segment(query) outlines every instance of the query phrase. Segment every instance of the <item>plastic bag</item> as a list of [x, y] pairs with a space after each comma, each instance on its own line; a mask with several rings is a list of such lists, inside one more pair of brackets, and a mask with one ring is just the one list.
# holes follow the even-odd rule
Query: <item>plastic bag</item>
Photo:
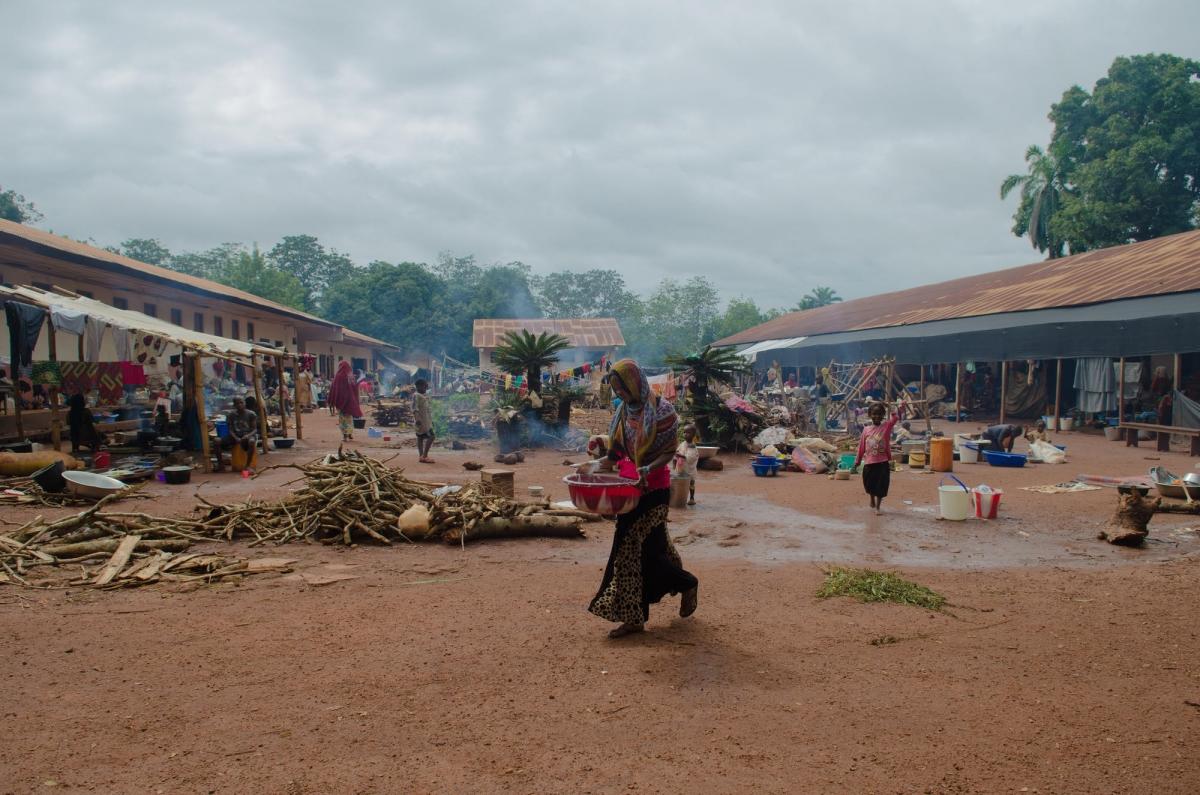
[[753, 442], [760, 449], [769, 445], [780, 445], [785, 443], [789, 434], [787, 428], [776, 426], [763, 429], [759, 434], [755, 436]]
[[801, 471], [812, 474], [818, 474], [826, 472], [828, 468], [825, 462], [815, 453], [802, 447], [798, 447], [793, 450], [792, 457], [792, 461]]
[[431, 515], [427, 507], [420, 503], [415, 503], [402, 513], [397, 520], [397, 526], [400, 532], [408, 534], [424, 534], [429, 532]]
[[809, 449], [830, 452], [835, 452], [837, 448], [825, 440], [818, 437], [805, 437], [792, 440], [791, 444]]
[[1066, 459], [1066, 453], [1050, 443], [1038, 440], [1030, 444], [1031, 452], [1044, 463], [1053, 464], [1058, 464], [1065, 463]]

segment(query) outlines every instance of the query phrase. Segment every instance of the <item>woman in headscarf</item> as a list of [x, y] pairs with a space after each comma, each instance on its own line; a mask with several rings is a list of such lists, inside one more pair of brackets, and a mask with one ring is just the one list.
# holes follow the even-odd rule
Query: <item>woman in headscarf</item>
[[359, 403], [357, 384], [354, 380], [349, 361], [342, 361], [339, 365], [329, 392], [329, 402], [331, 411], [337, 410], [339, 428], [345, 442], [353, 439], [353, 419], [364, 416]]
[[68, 399], [68, 414], [67, 419], [72, 453], [78, 452], [81, 446], [87, 446], [95, 453], [105, 441], [104, 436], [96, 429], [93, 417], [87, 407], [83, 394], [75, 393]]
[[602, 468], [611, 469], [615, 466], [622, 475], [638, 479], [643, 493], [635, 509], [618, 517], [613, 544], [600, 588], [588, 610], [601, 617], [620, 624], [608, 634], [614, 638], [643, 631], [650, 607], [668, 594], [682, 593], [680, 616], [689, 617], [697, 607], [697, 579], [682, 568], [682, 562], [669, 537], [667, 527], [670, 477], [668, 467], [677, 446], [678, 419], [671, 402], [654, 395], [644, 374], [632, 359], [624, 359], [614, 364], [608, 378], [612, 391], [621, 401], [609, 429], [610, 449]]

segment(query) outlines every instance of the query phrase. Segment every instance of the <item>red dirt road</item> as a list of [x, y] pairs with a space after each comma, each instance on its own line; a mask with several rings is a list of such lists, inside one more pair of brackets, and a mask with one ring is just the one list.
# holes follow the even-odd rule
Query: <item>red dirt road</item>
[[[615, 642], [603, 637], [608, 626], [584, 610], [598, 582], [612, 532], [608, 524], [588, 524], [589, 539], [496, 542], [470, 547], [231, 547], [240, 554], [297, 558], [297, 573], [187, 591], [155, 587], [120, 592], [0, 590], [0, 677], [5, 693], [0, 724], [0, 792], [199, 792], [729, 792], [1194, 792], [1200, 789], [1200, 763], [1193, 747], [1200, 725], [1197, 517], [1156, 518], [1146, 550], [1121, 550], [1094, 539], [1095, 528], [1113, 508], [1112, 491], [1052, 496], [1022, 492], [1017, 486], [1061, 482], [1080, 472], [1138, 474], [1157, 454], [1071, 433], [1072, 464], [1006, 471], [964, 466], [955, 474], [1006, 488], [1002, 522], [953, 524], [935, 521], [935, 476], [898, 472], [884, 518], [869, 517], [860, 484], [798, 474], [755, 480], [737, 456], [724, 473], [702, 473], [696, 510], [676, 514], [672, 529], [688, 567], [701, 578], [700, 609], [693, 619], [676, 619], [677, 599], [653, 608], [649, 633]], [[824, 564], [859, 563], [898, 570], [949, 597], [946, 612], [814, 598]], [[275, 493], [295, 472], [278, 469], [255, 481], [219, 476], [201, 492], [215, 501]], [[540, 452], [518, 468], [518, 487], [540, 483], [561, 500], [562, 454]], [[307, 460], [337, 435], [327, 416], [308, 415], [304, 448], [271, 461]], [[437, 466], [419, 469], [423, 477], [465, 480], [461, 461], [490, 459], [490, 451], [436, 452]], [[149, 512], [184, 512], [192, 494], [156, 484]], [[1195, 463], [1170, 453], [1159, 462], [1180, 473]], [[398, 458], [416, 472], [415, 450], [405, 447]], [[307, 583], [332, 575], [354, 577], [320, 587]], [[26, 513], [5, 508], [9, 522]]]

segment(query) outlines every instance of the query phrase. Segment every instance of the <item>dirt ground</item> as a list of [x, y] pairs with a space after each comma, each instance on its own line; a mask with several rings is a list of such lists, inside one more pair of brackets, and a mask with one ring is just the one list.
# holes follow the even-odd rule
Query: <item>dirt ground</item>
[[[744, 456], [726, 456], [726, 472], [701, 474], [695, 509], [673, 512], [672, 531], [687, 566], [701, 579], [699, 612], [681, 621], [676, 598], [653, 608], [648, 633], [614, 642], [604, 636], [609, 626], [586, 612], [612, 540], [609, 523], [589, 524], [587, 539], [500, 541], [459, 548], [439, 545], [338, 548], [302, 544], [268, 549], [231, 545], [239, 555], [294, 557], [295, 573], [190, 589], [161, 586], [113, 592], [0, 588], [0, 712], [0, 791], [360, 793], [502, 791], [525, 792], [1195, 792], [1200, 790], [1200, 660], [1195, 596], [1200, 579], [1200, 517], [1156, 517], [1145, 549], [1117, 549], [1094, 538], [1116, 501], [1112, 490], [1046, 496], [1019, 488], [1067, 481], [1077, 474], [1138, 475], [1155, 462], [1184, 473], [1196, 460], [1075, 433], [1060, 435], [1070, 462], [1008, 470], [957, 464], [955, 474], [972, 486], [984, 482], [1005, 490], [999, 521], [938, 522], [936, 475], [897, 472], [884, 517], [871, 516], [859, 481], [795, 474], [755, 479]], [[948, 596], [944, 612], [815, 597], [824, 565], [857, 564], [896, 570]], [[213, 502], [279, 495], [296, 472], [281, 468], [252, 481], [228, 474], [199, 478], [188, 488], [151, 484], [139, 510], [176, 515], [190, 510], [195, 489]], [[464, 460], [490, 461], [492, 450], [436, 451], [437, 465], [418, 465], [414, 448], [359, 439], [353, 446], [431, 479], [465, 483]], [[518, 490], [537, 484], [563, 500], [564, 461], [582, 457], [540, 450], [516, 468]], [[268, 462], [305, 461], [335, 446], [336, 428], [327, 414], [305, 416], [306, 440]], [[4, 507], [0, 519], [26, 521], [32, 512]]]

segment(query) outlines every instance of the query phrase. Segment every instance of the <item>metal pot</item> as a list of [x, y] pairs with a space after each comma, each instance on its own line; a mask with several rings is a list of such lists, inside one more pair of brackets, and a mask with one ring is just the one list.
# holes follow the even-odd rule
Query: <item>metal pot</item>
[[31, 477], [36, 484], [44, 491], [51, 493], [58, 493], [63, 491], [67, 485], [62, 475], [65, 469], [64, 463], [59, 460], [33, 473]]
[[184, 465], [172, 466], [164, 467], [163, 470], [167, 484], [180, 485], [189, 483], [193, 467]]

